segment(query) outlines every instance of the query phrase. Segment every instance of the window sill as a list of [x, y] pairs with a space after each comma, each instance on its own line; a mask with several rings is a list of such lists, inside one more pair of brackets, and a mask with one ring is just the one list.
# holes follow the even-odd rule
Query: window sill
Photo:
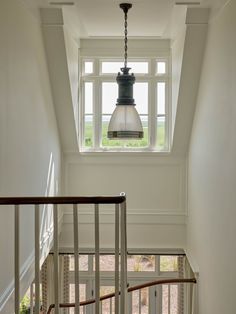
[[148, 150], [136, 150], [130, 151], [132, 150], [101, 150], [97, 151], [91, 150], [82, 150], [81, 152], [80, 150], [80, 155], [85, 156], [129, 156], [133, 155], [138, 156], [168, 156], [172, 153], [171, 152], [166, 150], [167, 151]]

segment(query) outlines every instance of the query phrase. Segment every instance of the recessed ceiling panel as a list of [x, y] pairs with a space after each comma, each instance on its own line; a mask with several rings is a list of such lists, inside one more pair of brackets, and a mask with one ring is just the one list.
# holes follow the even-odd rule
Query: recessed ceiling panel
[[[78, 0], [78, 7], [80, 11], [80, 17], [89, 37], [98, 36], [123, 36], [123, 26], [124, 22], [123, 11], [119, 8], [119, 4], [123, 1], [111, 0]], [[162, 36], [167, 26], [173, 5], [173, 0], [135, 0], [131, 1], [134, 5], [128, 14], [128, 30], [130, 36]]]
[[[113, 37], [123, 37], [124, 27], [124, 21], [123, 12], [119, 7], [120, 2], [126, 2], [126, 0], [40, 0], [21, 0], [26, 4], [35, 15], [39, 15], [37, 10], [41, 7], [55, 8], [56, 7], [62, 7], [64, 13], [65, 23], [72, 33], [74, 38]], [[133, 6], [128, 15], [128, 35], [132, 37], [160, 37], [168, 35], [167, 29], [170, 23], [174, 7], [186, 7], [186, 5], [180, 6], [174, 4], [181, 1], [174, 0], [127, 0], [134, 5]], [[211, 7], [215, 11], [220, 9], [228, 0], [199, 0], [200, 4], [196, 7]], [[195, 2], [197, 0], [187, 0], [181, 2]], [[57, 4], [51, 5], [50, 2], [57, 2]]]

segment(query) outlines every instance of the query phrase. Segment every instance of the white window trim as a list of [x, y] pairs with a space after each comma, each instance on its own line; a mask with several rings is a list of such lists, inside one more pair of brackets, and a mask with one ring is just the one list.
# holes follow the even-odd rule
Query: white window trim
[[[171, 133], [171, 76], [170, 72], [171, 68], [170, 63], [170, 56], [164, 57], [136, 58], [130, 57], [129, 62], [148, 62], [148, 74], [143, 74], [135, 73], [136, 82], [148, 82], [149, 89], [148, 92], [148, 111], [149, 147], [134, 147], [130, 148], [120, 147], [115, 148], [107, 147], [102, 147], [101, 143], [102, 123], [102, 106], [101, 83], [104, 82], [116, 82], [116, 74], [101, 74], [101, 65], [103, 61], [122, 61], [122, 58], [106, 57], [100, 57], [94, 58], [81, 57], [80, 62], [81, 75], [80, 80], [80, 91], [81, 91], [79, 116], [80, 124], [79, 141], [81, 154], [94, 153], [92, 154], [111, 153], [129, 153], [127, 154], [133, 153], [150, 154], [148, 153], [166, 154], [170, 153], [171, 141], [170, 137]], [[84, 142], [84, 91], [85, 82], [93, 82], [93, 125], [94, 129], [93, 132], [94, 136], [93, 141], [95, 145], [91, 148], [85, 147]], [[157, 84], [159, 82], [166, 82], [166, 93], [165, 98], [166, 102], [165, 107], [165, 112], [164, 116], [166, 117], [165, 130], [165, 141], [166, 145], [163, 150], [159, 150], [156, 145], [157, 125]], [[94, 61], [93, 67], [94, 73], [84, 74], [84, 61]], [[157, 74], [157, 61], [166, 61], [166, 74]]]
[[[128, 277], [128, 283], [132, 286], [138, 284], [144, 283], [150, 280], [151, 282], [153, 278], [160, 279], [166, 279], [175, 277], [178, 278], [178, 272], [173, 271], [161, 272], [160, 269], [160, 255], [155, 255], [154, 253], [155, 257], [155, 271], [139, 271], [141, 272], [130, 271], [127, 273]], [[89, 253], [88, 258], [88, 271], [80, 271], [80, 279], [82, 284], [86, 284], [86, 299], [94, 297], [93, 293], [94, 289], [95, 271], [93, 271], [93, 261], [94, 255]], [[149, 306], [150, 314], [162, 314], [162, 286], [154, 286], [149, 288]], [[114, 285], [114, 271], [104, 271], [100, 273], [100, 281], [101, 285], [107, 286]], [[69, 272], [69, 284], [74, 284], [74, 270]], [[87, 306], [85, 313], [88, 314], [93, 314], [93, 307]], [[128, 302], [130, 309], [132, 302], [132, 294], [130, 293], [128, 297]], [[134, 255], [138, 254], [143, 255], [142, 252], [138, 253], [136, 249], [135, 252], [137, 253], [129, 254]], [[144, 255], [154, 255], [149, 253], [145, 253]], [[170, 305], [170, 295], [169, 296], [168, 301]], [[82, 254], [87, 255], [84, 251]], [[170, 314], [170, 306], [168, 312]], [[109, 253], [113, 256], [115, 254]], [[170, 252], [169, 255], [173, 255]], [[171, 286], [171, 285], [168, 284], [166, 285]]]

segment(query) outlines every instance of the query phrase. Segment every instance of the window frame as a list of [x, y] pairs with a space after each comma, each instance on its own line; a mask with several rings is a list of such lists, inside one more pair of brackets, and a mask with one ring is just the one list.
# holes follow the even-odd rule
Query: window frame
[[[79, 138], [80, 150], [81, 153], [111, 152], [115, 153], [146, 152], [169, 153], [170, 149], [171, 119], [171, 87], [170, 64], [170, 56], [165, 56], [167, 57], [129, 58], [129, 62], [148, 62], [148, 73], [135, 73], [136, 82], [148, 82], [148, 147], [102, 147], [102, 82], [116, 82], [116, 74], [101, 73], [102, 66], [102, 62], [123, 62], [122, 58], [114, 57], [92, 57], [94, 58], [80, 57], [80, 64], [81, 71], [80, 82], [80, 86], [81, 96], [79, 100], [80, 102], [79, 120], [80, 130]], [[85, 126], [85, 82], [93, 82], [93, 147], [86, 147], [84, 140]], [[157, 111], [157, 85], [160, 81], [165, 83], [165, 114], [159, 115]], [[157, 147], [157, 119], [160, 115], [165, 117], [165, 144], [162, 150]], [[166, 74], [157, 74], [157, 62], [166, 62]], [[93, 62], [93, 73], [86, 74], [84, 71], [84, 65], [86, 61]]]
[[[155, 255], [155, 271], [128, 271], [128, 284], [131, 286], [144, 283], [148, 281], [152, 281], [153, 278], [160, 279], [166, 279], [175, 277], [179, 279], [179, 275], [178, 271], [174, 271], [160, 272], [160, 257], [164, 255], [173, 256], [176, 255], [171, 253], [166, 254], [162, 254], [135, 252], [136, 253], [129, 252], [128, 255]], [[95, 272], [93, 269], [94, 257], [94, 253], [86, 253], [86, 249], [81, 255], [88, 255], [88, 271], [80, 271], [80, 283], [85, 284], [86, 286], [86, 298], [94, 298], [95, 276]], [[162, 286], [154, 286], [149, 288], [149, 308], [150, 314], [162, 314]], [[100, 271], [100, 286], [112, 286], [114, 283], [114, 271]], [[86, 306], [84, 314], [94, 314], [94, 306]], [[69, 284], [74, 284], [74, 270], [69, 270]], [[168, 288], [168, 304], [170, 304], [170, 295], [169, 293], [171, 285], [179, 285], [175, 284], [167, 284]], [[132, 300], [132, 292], [128, 296], [128, 304], [131, 309]], [[103, 255], [114, 255], [114, 253], [104, 251]], [[170, 314], [170, 305], [168, 308], [168, 313]], [[179, 294], [179, 289], [178, 292], [177, 299]], [[181, 314], [182, 312], [178, 313]]]

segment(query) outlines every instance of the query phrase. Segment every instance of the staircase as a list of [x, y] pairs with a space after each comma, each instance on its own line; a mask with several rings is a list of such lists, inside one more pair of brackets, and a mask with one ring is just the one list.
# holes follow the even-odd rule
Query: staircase
[[[51, 205], [53, 209], [53, 255], [54, 271], [53, 275], [54, 289], [54, 303], [49, 306], [46, 313], [54, 313], [59, 314], [61, 309], [74, 308], [74, 313], [80, 313], [80, 306], [84, 307], [90, 304], [95, 304], [95, 314], [101, 314], [101, 309], [100, 302], [104, 300], [114, 298], [115, 302], [115, 314], [124, 314], [128, 313], [127, 306], [127, 294], [148, 287], [166, 284], [182, 284], [184, 283], [193, 284], [197, 283], [195, 278], [174, 278], [149, 281], [144, 284], [127, 287], [127, 234], [126, 211], [126, 197], [124, 193], [118, 196], [102, 196], [80, 197], [22, 197], [0, 198], [0, 206], [9, 205], [14, 207], [14, 269], [14, 302], [15, 314], [20, 314], [20, 256], [21, 252], [20, 247], [20, 212], [22, 207], [34, 205], [34, 227], [35, 257], [34, 261], [35, 275], [35, 296], [34, 313], [41, 314], [40, 307], [40, 262], [41, 258], [40, 243], [40, 211], [44, 206]], [[80, 302], [80, 296], [79, 285], [80, 281], [79, 270], [79, 256], [80, 252], [79, 241], [79, 220], [78, 209], [81, 204], [89, 204], [94, 206], [94, 232], [95, 262], [95, 297], [89, 300]], [[59, 292], [59, 255], [58, 222], [58, 213], [60, 208], [65, 205], [73, 207], [73, 237], [74, 261], [75, 303], [60, 303]], [[115, 228], [115, 245], [114, 250], [115, 254], [115, 292], [100, 297], [100, 265], [99, 261], [100, 255], [100, 241], [99, 237], [100, 233], [99, 213], [100, 205], [109, 204], [114, 208]]]

